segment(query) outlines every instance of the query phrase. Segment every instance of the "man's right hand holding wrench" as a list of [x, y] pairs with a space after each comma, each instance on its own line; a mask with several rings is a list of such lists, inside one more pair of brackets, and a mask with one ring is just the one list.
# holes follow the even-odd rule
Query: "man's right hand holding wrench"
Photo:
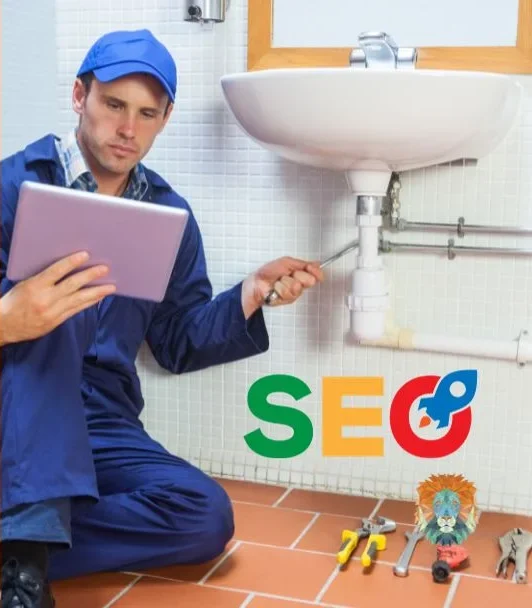
[[[351, 241], [348, 245], [325, 260], [320, 264], [320, 268], [322, 269], [326, 267], [330, 264], [339, 259], [348, 253], [358, 248], [359, 243], [357, 239], [356, 241]], [[271, 290], [265, 298], [265, 304], [271, 305], [277, 300], [279, 296], [275, 290]]]

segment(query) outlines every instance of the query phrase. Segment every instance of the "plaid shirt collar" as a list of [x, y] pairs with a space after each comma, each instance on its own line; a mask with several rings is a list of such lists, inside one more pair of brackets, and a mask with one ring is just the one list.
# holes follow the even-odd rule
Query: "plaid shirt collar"
[[[60, 160], [64, 170], [66, 186], [70, 188], [78, 189], [93, 192], [97, 191], [97, 185], [95, 180], [88, 168], [80, 148], [77, 141], [76, 132], [74, 128], [68, 135], [64, 141], [57, 139], [55, 143]], [[136, 200], [142, 200], [148, 189], [148, 181], [144, 170], [140, 162], [134, 168], [123, 196], [125, 198]]]

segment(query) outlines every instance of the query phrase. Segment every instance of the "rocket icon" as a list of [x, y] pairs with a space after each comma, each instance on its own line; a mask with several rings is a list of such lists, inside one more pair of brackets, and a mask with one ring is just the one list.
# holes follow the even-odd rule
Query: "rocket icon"
[[[425, 414], [420, 421], [420, 428], [428, 425], [433, 421], [438, 422], [436, 429], [449, 427], [451, 415], [463, 409], [470, 404], [476, 392], [478, 375], [477, 370], [459, 370], [450, 373], [443, 377], [439, 382], [433, 395], [429, 397], [425, 397], [421, 399], [418, 407], [419, 411], [425, 410]], [[464, 392], [460, 396], [456, 396], [451, 393], [451, 386], [456, 382], [461, 383], [465, 388]]]

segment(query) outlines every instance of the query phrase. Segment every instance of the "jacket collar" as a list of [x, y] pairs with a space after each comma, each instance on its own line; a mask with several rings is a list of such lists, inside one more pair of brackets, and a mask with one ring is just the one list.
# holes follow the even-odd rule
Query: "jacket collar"
[[[24, 158], [27, 166], [33, 163], [40, 162], [49, 162], [61, 167], [61, 164], [56, 147], [55, 142], [59, 138], [53, 134], [49, 134], [28, 145], [24, 150]], [[152, 186], [172, 191], [172, 187], [155, 171], [149, 169], [143, 165], [145, 171], [149, 181]]]

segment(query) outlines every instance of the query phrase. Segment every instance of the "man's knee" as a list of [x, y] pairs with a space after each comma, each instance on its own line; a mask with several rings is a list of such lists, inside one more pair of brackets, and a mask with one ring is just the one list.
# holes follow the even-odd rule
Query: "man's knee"
[[[163, 526], [177, 553], [179, 563], [202, 563], [210, 560], [221, 554], [233, 536], [235, 531], [233, 510], [231, 501], [223, 487], [210, 477], [201, 475], [195, 484], [186, 492], [179, 486], [172, 487], [166, 486], [163, 492], [165, 496], [162, 498], [160, 490], [148, 491], [152, 503], [163, 505], [166, 513]], [[170, 501], [172, 516], [168, 517], [168, 507]]]
[[203, 554], [202, 559], [205, 561], [215, 558], [223, 552], [227, 544], [233, 536], [235, 531], [233, 510], [231, 502], [223, 487], [211, 478], [206, 485], [207, 490], [206, 495], [205, 508], [199, 530], [198, 541], [198, 551]]

